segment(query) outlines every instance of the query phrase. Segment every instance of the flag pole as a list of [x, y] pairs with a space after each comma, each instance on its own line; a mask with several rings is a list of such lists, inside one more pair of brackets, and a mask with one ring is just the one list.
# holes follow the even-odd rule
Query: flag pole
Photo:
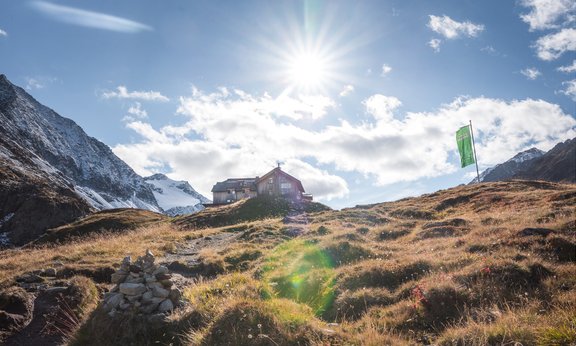
[[470, 126], [470, 130], [472, 139], [473, 149], [475, 161], [477, 173], [477, 182], [480, 183], [479, 173], [477, 156], [476, 153], [475, 143], [473, 131], [472, 124], [471, 120], [469, 120]]

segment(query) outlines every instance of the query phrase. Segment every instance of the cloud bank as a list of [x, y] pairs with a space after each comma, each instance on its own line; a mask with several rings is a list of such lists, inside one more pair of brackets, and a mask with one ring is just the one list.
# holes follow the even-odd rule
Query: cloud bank
[[455, 130], [472, 120], [475, 126], [479, 162], [483, 167], [502, 162], [522, 150], [536, 146], [546, 151], [559, 141], [576, 136], [576, 120], [563, 112], [559, 106], [540, 100], [529, 99], [508, 101], [481, 97], [477, 98], [460, 97], [432, 112], [400, 112], [401, 101], [395, 97], [377, 94], [363, 101], [367, 119], [340, 119], [336, 124], [321, 126], [309, 126], [319, 113], [328, 116], [333, 104], [330, 100], [315, 108], [311, 107], [303, 100], [286, 96], [273, 98], [269, 95], [257, 96], [238, 90], [230, 91], [223, 88], [209, 95], [197, 89], [189, 96], [180, 98], [178, 114], [186, 118], [185, 124], [178, 126], [166, 126], [156, 129], [141, 120], [131, 121], [126, 125], [142, 138], [136, 143], [117, 145], [113, 151], [132, 166], [138, 173], [146, 175], [167, 168], [175, 178], [188, 180], [203, 193], [208, 193], [215, 182], [230, 177], [254, 176], [265, 173], [272, 168], [277, 159], [286, 162], [285, 169], [302, 180], [306, 190], [322, 201], [343, 197], [349, 192], [348, 183], [342, 177], [346, 171], [364, 175], [378, 185], [386, 185], [444, 175], [456, 171], [458, 162], [454, 136]]

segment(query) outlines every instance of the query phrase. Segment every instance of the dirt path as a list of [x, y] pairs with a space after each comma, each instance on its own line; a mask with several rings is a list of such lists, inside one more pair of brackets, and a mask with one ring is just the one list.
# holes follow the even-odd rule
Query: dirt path
[[[217, 252], [226, 248], [227, 246], [241, 238], [247, 232], [243, 231], [228, 232], [224, 232], [213, 234], [200, 238], [190, 240], [184, 243], [178, 244], [175, 252], [167, 255], [163, 258], [159, 258], [159, 263], [166, 265], [173, 272], [181, 275], [186, 279], [190, 279], [195, 278], [201, 275], [205, 276], [211, 272], [210, 268], [205, 267], [200, 258], [200, 252], [204, 249], [209, 249]], [[300, 206], [295, 205], [281, 221], [288, 226], [292, 226], [296, 229], [301, 230], [302, 227], [307, 227], [309, 220], [306, 212]], [[303, 232], [299, 232], [293, 236], [297, 236]]]

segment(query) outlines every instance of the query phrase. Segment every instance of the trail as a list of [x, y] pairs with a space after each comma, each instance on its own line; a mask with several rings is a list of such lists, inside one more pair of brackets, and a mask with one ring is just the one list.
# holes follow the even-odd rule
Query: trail
[[[166, 254], [164, 258], [159, 258], [159, 262], [169, 267], [172, 272], [182, 275], [184, 280], [196, 278], [211, 270], [205, 267], [200, 257], [201, 250], [210, 249], [211, 251], [220, 252], [252, 231], [248, 230], [246, 231], [224, 231], [199, 238], [189, 240], [176, 246], [176, 250], [172, 253]], [[288, 228], [287, 235], [292, 238], [300, 235], [304, 232], [303, 228], [307, 228], [310, 222], [308, 216], [301, 204], [294, 204], [282, 221]]]

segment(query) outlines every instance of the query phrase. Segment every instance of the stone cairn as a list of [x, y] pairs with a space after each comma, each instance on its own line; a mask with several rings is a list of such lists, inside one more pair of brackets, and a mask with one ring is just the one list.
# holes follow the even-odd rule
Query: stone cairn
[[121, 263], [119, 269], [111, 275], [111, 279], [112, 283], [116, 284], [104, 297], [104, 308], [112, 317], [118, 313], [131, 312], [150, 314], [166, 313], [171, 311], [180, 304], [181, 295], [181, 291], [173, 285], [172, 276], [166, 266], [158, 265], [154, 264], [155, 258], [150, 250], [146, 250], [145, 256], [141, 256], [132, 264], [130, 256], [125, 257]]

